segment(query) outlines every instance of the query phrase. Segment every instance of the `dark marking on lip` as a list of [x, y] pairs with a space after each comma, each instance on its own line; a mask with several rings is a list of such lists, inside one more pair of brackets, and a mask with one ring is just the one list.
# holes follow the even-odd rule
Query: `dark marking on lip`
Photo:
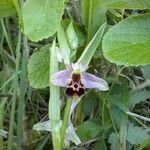
[[65, 91], [66, 95], [73, 97], [74, 96], [82, 96], [85, 92], [85, 88], [82, 82], [81, 83], [81, 79], [80, 74], [72, 74], [72, 78], [70, 82], [68, 84]]

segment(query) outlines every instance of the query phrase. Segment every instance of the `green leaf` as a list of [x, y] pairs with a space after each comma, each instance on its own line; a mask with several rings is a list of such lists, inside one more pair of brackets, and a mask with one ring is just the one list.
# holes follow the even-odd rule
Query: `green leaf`
[[88, 140], [97, 136], [99, 132], [103, 130], [103, 128], [98, 124], [94, 121], [90, 120], [87, 121], [78, 126], [77, 131], [77, 133], [79, 137], [82, 141], [84, 141]]
[[111, 150], [119, 150], [120, 148], [119, 144], [120, 146], [119, 142], [119, 138], [118, 134], [114, 133], [111, 133], [109, 137], [109, 140], [108, 141], [111, 145]]
[[145, 65], [147, 66], [143, 66], [144, 77], [147, 79], [150, 79], [150, 65]]
[[100, 43], [102, 39], [106, 25], [105, 22], [98, 30], [93, 38], [84, 50], [82, 54], [78, 60], [78, 63], [80, 63], [84, 65], [87, 65], [87, 67], [89, 63], [92, 58], [93, 55], [96, 50], [96, 49]]
[[110, 62], [115, 63], [118, 65], [124, 65], [129, 66], [136, 65], [134, 66], [149, 64], [150, 62], [150, 31], [150, 17], [149, 13], [144, 15], [139, 15], [130, 17], [113, 26], [104, 36], [102, 43], [102, 47], [103, 49], [104, 55]]
[[121, 125], [121, 120], [124, 114], [124, 113], [121, 109], [114, 105], [111, 105], [110, 108], [110, 112], [112, 117], [115, 124], [116, 125], [118, 126], [116, 127], [120, 127]]
[[132, 144], [138, 145], [143, 143], [143, 142], [149, 138], [150, 138], [150, 135], [148, 130], [144, 130], [144, 129], [138, 126], [134, 126], [134, 125], [130, 123], [128, 128], [127, 137], [127, 141], [131, 143]]
[[56, 51], [56, 41], [54, 38], [53, 42], [50, 53], [49, 52], [50, 59], [49, 63], [50, 69], [47, 70], [50, 70], [49, 74], [48, 78], [49, 76], [49, 82], [48, 82], [50, 86], [50, 93], [49, 102], [48, 113], [51, 123], [52, 140], [53, 144], [53, 149], [59, 149], [60, 147], [60, 142], [61, 144], [60, 137], [60, 88], [58, 86], [54, 86], [51, 82], [51, 76], [55, 73], [59, 71], [58, 66], [57, 56]]
[[44, 88], [49, 86], [49, 58], [50, 60], [49, 53], [49, 49], [50, 45], [47, 45], [43, 47], [38, 51], [37, 51], [31, 55], [31, 56], [29, 60], [28, 67], [28, 76], [30, 85], [35, 88]]
[[62, 26], [63, 25], [60, 25], [58, 31], [58, 40], [61, 53], [65, 64], [70, 64], [70, 55], [71, 51], [69, 47], [68, 41], [67, 40], [66, 35]]
[[128, 111], [128, 107], [125, 105], [121, 96], [121, 94], [115, 94], [117, 95], [112, 95], [110, 98], [110, 102], [109, 100], [110, 104], [112, 104], [118, 107], [119, 109], [120, 107], [120, 111], [121, 110], [124, 112]]
[[45, 38], [47, 38], [53, 35], [57, 30], [59, 26], [63, 13], [64, 5], [64, 1], [62, 0], [28, 0], [24, 3], [23, 7], [22, 14], [24, 26], [24, 32], [32, 41], [36, 41], [36, 42]]
[[[78, 46], [81, 46], [85, 41], [86, 37], [84, 32], [85, 32], [83, 28], [78, 24], [75, 22], [73, 22], [73, 26], [78, 40]], [[65, 32], [66, 32], [68, 27], [71, 22], [72, 21], [66, 19], [61, 21], [61, 25], [63, 26]]]
[[130, 92], [129, 95], [129, 106], [132, 108], [134, 108], [136, 104], [137, 104], [149, 98], [150, 98], [150, 91], [139, 91], [137, 92]]
[[[102, 3], [101, 1], [103, 0], [92, 0], [92, 5], [90, 5], [89, 0], [83, 0], [82, 3], [82, 18], [85, 26], [88, 31], [89, 26], [88, 28], [88, 22], [90, 21], [89, 18], [90, 20], [90, 15], [91, 15], [90, 30], [89, 28], [90, 32], [90, 39], [92, 38], [100, 26], [106, 22], [106, 16], [105, 14], [107, 10], [105, 9], [107, 8], [102, 7]], [[91, 14], [88, 13], [90, 13], [89, 10], [91, 6]]]
[[68, 42], [70, 46], [72, 49], [76, 49], [78, 46], [78, 39], [75, 31], [73, 26], [73, 22], [70, 22], [69, 27], [68, 25], [67, 32], [66, 30]]
[[137, 149], [138, 150], [142, 150], [147, 147], [148, 148], [149, 147], [150, 149], [150, 138], [149, 138], [143, 142]]
[[85, 116], [90, 115], [93, 111], [96, 106], [97, 106], [97, 101], [98, 97], [91, 91], [86, 95], [85, 96], [84, 98], [83, 96], [83, 112]]
[[9, 16], [14, 15], [16, 11], [15, 10], [14, 3], [13, 5], [13, 0], [0, 0], [0, 17], [5, 17]]
[[148, 0], [102, 0], [103, 6], [104, 7], [118, 9], [149, 9], [150, 7], [150, 1]]
[[93, 150], [107, 150], [106, 144], [104, 140], [102, 139], [96, 143], [94, 147], [94, 148], [91, 149]]

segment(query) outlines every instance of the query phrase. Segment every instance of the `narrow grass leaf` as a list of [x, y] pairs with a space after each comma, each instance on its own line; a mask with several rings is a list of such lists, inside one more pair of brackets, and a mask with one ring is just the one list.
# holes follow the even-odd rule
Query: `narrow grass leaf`
[[106, 13], [107, 9], [103, 7], [102, 6], [102, 0], [90, 0], [92, 1], [86, 0], [82, 0], [82, 19], [85, 26], [85, 28], [87, 31], [88, 36], [87, 38], [91, 39], [95, 34], [101, 25], [106, 22]]
[[18, 84], [18, 75], [19, 67], [20, 53], [21, 37], [21, 32], [19, 32], [18, 39], [18, 41], [16, 49], [17, 54], [16, 55], [16, 63], [15, 76], [13, 84], [13, 89], [14, 87], [13, 92], [12, 103], [11, 107], [10, 122], [9, 128], [8, 143], [8, 150], [12, 150], [13, 142], [13, 133], [15, 121], [15, 116], [16, 104], [17, 94], [18, 88], [17, 90]]

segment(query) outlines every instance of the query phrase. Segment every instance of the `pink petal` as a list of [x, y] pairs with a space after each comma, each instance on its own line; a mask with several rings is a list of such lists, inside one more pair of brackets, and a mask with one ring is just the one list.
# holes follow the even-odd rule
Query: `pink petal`
[[101, 78], [99, 78], [89, 73], [84, 72], [82, 73], [81, 74], [81, 80], [85, 86], [85, 88], [89, 88], [89, 89], [93, 88], [103, 91], [107, 91], [109, 88], [106, 82], [106, 81]]
[[60, 71], [52, 75], [51, 80], [52, 83], [56, 86], [66, 87], [68, 82], [71, 78], [71, 75], [72, 71], [68, 70], [64, 70]]

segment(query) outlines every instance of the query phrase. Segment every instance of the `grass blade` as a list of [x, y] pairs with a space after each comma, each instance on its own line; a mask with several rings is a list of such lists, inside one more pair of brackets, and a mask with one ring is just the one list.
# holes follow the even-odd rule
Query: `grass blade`
[[13, 135], [14, 123], [15, 115], [16, 103], [17, 95], [18, 79], [19, 63], [20, 57], [20, 53], [21, 37], [21, 32], [19, 31], [18, 37], [18, 41], [16, 49], [16, 65], [15, 76], [13, 85], [14, 87], [13, 95], [12, 100], [11, 112], [10, 119], [9, 131], [8, 142], [8, 150], [12, 150], [13, 142]]

